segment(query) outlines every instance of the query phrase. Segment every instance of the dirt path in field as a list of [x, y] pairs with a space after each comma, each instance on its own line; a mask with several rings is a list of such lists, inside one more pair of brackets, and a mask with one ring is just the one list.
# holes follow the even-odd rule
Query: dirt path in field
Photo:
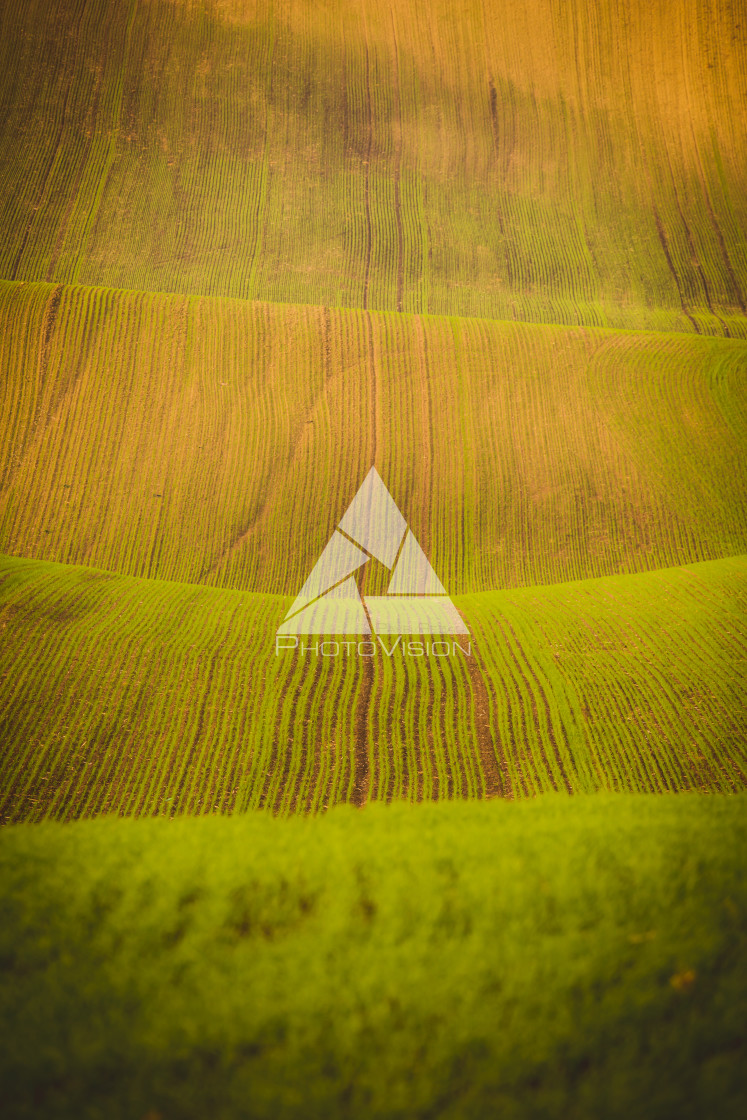
[[350, 802], [359, 807], [369, 799], [370, 786], [368, 717], [372, 694], [374, 671], [373, 658], [360, 658], [362, 676], [359, 695], [357, 699], [354, 747], [354, 757], [355, 761], [353, 794]]
[[512, 793], [507, 765], [499, 744], [494, 737], [491, 729], [489, 716], [490, 708], [490, 700], [487, 687], [475, 655], [466, 659], [470, 680], [477, 749], [480, 757], [484, 778], [484, 794], [485, 798], [496, 797], [511, 797]]

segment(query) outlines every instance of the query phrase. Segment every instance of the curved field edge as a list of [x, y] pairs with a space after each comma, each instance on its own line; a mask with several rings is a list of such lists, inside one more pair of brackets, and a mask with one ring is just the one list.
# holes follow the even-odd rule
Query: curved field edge
[[427, 650], [393, 638], [364, 649], [310, 637], [297, 649], [276, 652], [275, 633], [291, 599], [121, 576], [80, 567], [4, 558], [0, 567], [0, 784], [2, 821], [65, 819], [113, 812], [124, 815], [230, 812], [266, 806], [278, 814], [321, 811], [340, 802], [528, 797], [547, 790], [732, 791], [747, 784], [747, 709], [745, 689], [747, 557], [739, 557], [632, 576], [455, 597], [471, 637]]
[[551, 795], [528, 801], [337, 809], [323, 818], [279, 821], [264, 813], [158, 822], [106, 820], [0, 828], [0, 1033], [0, 1078], [13, 1117], [136, 1116], [298, 1118], [344, 1117], [565, 1118], [741, 1117], [747, 1100], [743, 1015], [747, 992], [746, 796], [601, 796], [573, 798]]
[[456, 7], [449, 0], [333, 2], [320, 12], [314, 0], [284, 0], [283, 4], [161, 1], [129, 3], [6, 0], [0, 9], [0, 275], [6, 279], [76, 283], [287, 302], [745, 336], [747, 298], [746, 235], [747, 65], [741, 6], [726, 0], [629, 0], [623, 7], [586, 0], [471, 0]]
[[0, 551], [26, 557], [84, 564], [129, 574], [280, 594], [297, 592], [373, 462], [450, 594], [510, 586], [546, 584], [742, 554], [747, 548], [747, 343], [668, 335], [178, 297], [90, 288], [0, 283]]

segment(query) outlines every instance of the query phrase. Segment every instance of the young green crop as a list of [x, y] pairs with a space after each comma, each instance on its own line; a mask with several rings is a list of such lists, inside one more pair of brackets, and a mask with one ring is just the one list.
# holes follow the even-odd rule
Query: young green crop
[[392, 635], [371, 659], [337, 648], [337, 656], [322, 656], [318, 638], [303, 639], [312, 648], [276, 652], [275, 635], [290, 599], [120, 576], [80, 567], [3, 558], [0, 567], [1, 818], [6, 821], [61, 819], [112, 812], [125, 815], [223, 812], [267, 807], [282, 815], [323, 810], [341, 801], [519, 798], [545, 791], [731, 791], [747, 785], [746, 722], [744, 680], [746, 558], [734, 558], [639, 575], [455, 597], [471, 633], [445, 656], [422, 656]]
[[71, 1117], [297, 1118], [524, 1118], [738, 1120], [747, 1105], [744, 1017], [747, 994], [746, 893], [747, 818], [745, 796], [599, 796], [571, 798], [556, 795], [529, 801], [336, 809], [324, 818], [279, 821], [266, 814], [167, 821], [99, 821], [0, 829], [0, 1081], [5, 1109], [17, 1120]]
[[288, 0], [279, 6], [245, 0], [90, 2], [82, 9], [61, 0], [7, 0], [0, 16], [0, 211], [3, 215], [0, 278], [370, 309], [745, 336], [747, 299], [745, 179], [747, 70], [741, 8], [727, 0], [629, 0], [622, 6], [587, 0], [428, 0], [333, 2], [320, 9], [317, 0]]
[[451, 595], [650, 569], [744, 553], [747, 548], [747, 478], [743, 448], [747, 440], [747, 342], [683, 336], [556, 327], [164, 296], [108, 290], [0, 283], [0, 463], [0, 552], [87, 565], [133, 575], [287, 595], [298, 591], [373, 462]]

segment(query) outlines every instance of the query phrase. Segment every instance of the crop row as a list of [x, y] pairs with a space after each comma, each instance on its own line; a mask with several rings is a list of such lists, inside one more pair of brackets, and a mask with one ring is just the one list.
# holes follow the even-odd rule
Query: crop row
[[2, 6], [0, 44], [0, 277], [299, 303], [745, 336], [747, 294], [745, 180], [747, 64], [738, 8], [728, 0], [630, 0], [624, 5], [534, 0], [469, 0], [468, 4], [366, 1], [319, 8], [315, 0], [287, 0], [279, 8], [253, 3], [65, 3], [61, 0], [10, 0]]
[[392, 637], [371, 646], [312, 637], [301, 639], [305, 647], [276, 652], [275, 633], [288, 599], [113, 575], [86, 568], [4, 558], [0, 588], [0, 760], [1, 818], [6, 821], [60, 819], [112, 812], [129, 815], [222, 812], [267, 807], [278, 813], [322, 810], [338, 802], [527, 796], [546, 790], [730, 791], [747, 785], [745, 694], [747, 559], [723, 560], [633, 576], [465, 596], [457, 599], [471, 636], [430, 648]]
[[0, 285], [0, 550], [10, 555], [85, 564], [126, 574], [287, 595], [296, 594], [373, 462], [450, 594], [549, 583], [742, 554], [747, 546], [747, 479], [742, 451], [747, 437], [747, 345], [741, 341], [316, 308], [17, 283]]

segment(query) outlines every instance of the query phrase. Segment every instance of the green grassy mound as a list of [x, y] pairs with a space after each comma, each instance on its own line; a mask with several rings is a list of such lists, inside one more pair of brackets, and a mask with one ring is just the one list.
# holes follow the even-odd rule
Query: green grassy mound
[[747, 1108], [747, 1059], [744, 1024], [747, 1007], [747, 801], [744, 796], [566, 796], [554, 795], [527, 802], [343, 808], [323, 817], [280, 821], [264, 814], [169, 821], [99, 821], [6, 828], [0, 834], [0, 1065], [4, 1114], [10, 1118], [303, 1118], [497, 1118], [737, 1120]]
[[744, 654], [747, 643], [747, 557], [734, 558], [650, 573], [454, 598], [472, 634], [446, 657], [409, 655], [392, 636], [374, 657], [322, 656], [319, 638], [303, 639], [313, 648], [276, 654], [275, 632], [291, 602], [286, 598], [119, 576], [82, 567], [0, 557], [0, 821], [60, 819], [111, 812], [132, 815], [272, 808], [275, 812], [318, 811], [342, 801], [526, 796], [545, 791], [731, 791], [747, 784]]

